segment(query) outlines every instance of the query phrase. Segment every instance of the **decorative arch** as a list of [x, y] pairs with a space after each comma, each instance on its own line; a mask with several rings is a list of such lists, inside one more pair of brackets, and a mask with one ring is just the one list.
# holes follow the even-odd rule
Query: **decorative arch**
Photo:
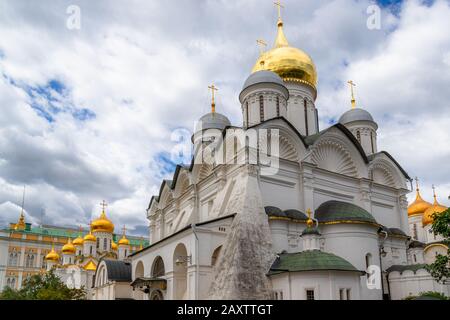
[[337, 141], [332, 139], [324, 139], [314, 146], [311, 154], [311, 158], [312, 162], [320, 168], [340, 174], [353, 177], [358, 177], [358, 170], [356, 165], [352, 158], [350, 153], [344, 145]]
[[214, 267], [215, 267], [217, 263], [222, 249], [222, 245], [218, 247], [213, 251], [211, 258], [211, 266]]
[[[138, 262], [136, 265], [135, 271], [134, 274], [134, 279], [143, 278], [144, 276], [144, 265], [142, 261], [138, 261]], [[141, 290], [136, 290], [134, 293], [136, 301], [137, 300], [144, 300], [144, 292]]]
[[369, 177], [376, 183], [387, 186], [395, 188], [400, 188], [403, 186], [402, 177], [397, 168], [393, 166], [391, 162], [383, 157], [384, 156], [379, 156], [372, 161], [369, 168]]
[[189, 256], [188, 258], [186, 246], [182, 243], [179, 243], [176, 247], [174, 251], [173, 258], [173, 295], [175, 299], [179, 300], [183, 299], [187, 299], [187, 269], [189, 261]]
[[170, 189], [167, 184], [168, 183], [164, 183], [163, 191], [162, 192], [159, 203], [161, 209], [164, 209], [173, 199], [172, 191]]
[[165, 265], [163, 259], [162, 260], [161, 256], [157, 256], [154, 261], [152, 265], [151, 274], [152, 277], [155, 278], [164, 277], [165, 275]]
[[201, 181], [206, 178], [210, 175], [212, 174], [213, 170], [213, 165], [211, 164], [202, 164], [199, 173], [199, 177], [198, 181]]

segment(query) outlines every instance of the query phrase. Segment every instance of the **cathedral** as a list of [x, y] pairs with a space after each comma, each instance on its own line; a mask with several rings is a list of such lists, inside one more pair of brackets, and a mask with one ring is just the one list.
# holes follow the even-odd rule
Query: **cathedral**
[[106, 217], [104, 209], [99, 218], [91, 223], [90, 232], [66, 243], [61, 250], [62, 259], [53, 248], [46, 256], [47, 268], [55, 268], [59, 276], [71, 286], [87, 286], [89, 299], [182, 300], [220, 299], [331, 300], [399, 300], [428, 291], [436, 291], [450, 296], [450, 286], [437, 283], [426, 270], [426, 264], [433, 262], [437, 254], [445, 254], [448, 247], [430, 231], [434, 213], [446, 210], [438, 201], [434, 191], [434, 204], [422, 198], [416, 179], [416, 200], [409, 206], [406, 195], [412, 191], [413, 180], [399, 163], [377, 143], [378, 123], [368, 111], [358, 106], [353, 92], [355, 84], [350, 80], [351, 96], [349, 108], [336, 123], [325, 129], [319, 128], [318, 108], [316, 104], [318, 78], [315, 64], [308, 54], [290, 44], [284, 33], [284, 24], [279, 10], [275, 43], [269, 51], [262, 50], [238, 96], [243, 122], [235, 127], [225, 115], [216, 112], [215, 85], [210, 86], [212, 94], [211, 112], [202, 116], [196, 124], [192, 137], [193, 156], [191, 163], [177, 165], [171, 179], [162, 181], [158, 194], [152, 195], [146, 213], [149, 223], [149, 245], [132, 251], [125, 232], [116, 245], [113, 240], [114, 225]]
[[[171, 180], [162, 181], [159, 194], [152, 196], [147, 211], [147, 217], [150, 222], [150, 246], [130, 255], [132, 299], [154, 300], [169, 299], [239, 299], [366, 300], [401, 299], [427, 291], [436, 291], [449, 295], [450, 287], [435, 282], [425, 268], [425, 263], [432, 262], [435, 255], [446, 251], [447, 247], [430, 232], [432, 214], [447, 209], [436, 201], [432, 204], [422, 200], [417, 186], [417, 200], [409, 206], [406, 197], [412, 187], [412, 178], [387, 151], [380, 149], [377, 140], [378, 124], [369, 112], [357, 106], [353, 93], [353, 82], [349, 81], [352, 91], [351, 108], [341, 116], [337, 123], [323, 130], [319, 129], [317, 98], [317, 74], [315, 64], [307, 53], [290, 45], [284, 33], [284, 23], [279, 14], [276, 39], [273, 48], [260, 54], [239, 95], [243, 120], [241, 126], [233, 126], [225, 115], [216, 112], [214, 99], [215, 85], [210, 87], [213, 94], [211, 112], [201, 117], [192, 136], [194, 154], [191, 165], [178, 165]], [[250, 143], [256, 135], [257, 144]]]
[[114, 265], [120, 268], [129, 268], [129, 263], [126, 259], [129, 255], [144, 248], [149, 242], [145, 239], [133, 236], [126, 236], [124, 227], [121, 235], [113, 233], [115, 226], [105, 213], [106, 202], [102, 202], [103, 210], [99, 217], [91, 222], [87, 232], [81, 228], [77, 231], [70, 228], [46, 225], [36, 226], [26, 222], [23, 212], [16, 223], [11, 223], [8, 228], [0, 229], [0, 291], [6, 286], [15, 289], [20, 289], [24, 280], [28, 277], [53, 269], [60, 278], [68, 287], [75, 288], [85, 287], [88, 299], [117, 299], [130, 296], [131, 292], [129, 283], [118, 282], [111, 285], [104, 286], [98, 285], [94, 287], [94, 276], [98, 267], [104, 264]]

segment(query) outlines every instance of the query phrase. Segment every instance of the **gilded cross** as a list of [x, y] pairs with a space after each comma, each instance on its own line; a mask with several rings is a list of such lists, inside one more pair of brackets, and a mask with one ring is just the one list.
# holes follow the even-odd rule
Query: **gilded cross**
[[278, 18], [281, 19], [281, 8], [284, 8], [284, 4], [283, 6], [280, 0], [279, 0], [275, 2], [274, 3], [276, 7], [277, 5], [278, 13]]
[[353, 110], [356, 106], [356, 101], [354, 95], [354, 87], [357, 85], [351, 80], [349, 80], [348, 83], [350, 85], [351, 91], [351, 103]]
[[417, 192], [419, 189], [419, 179], [420, 178], [416, 177], [415, 176], [416, 186]]
[[212, 96], [212, 101], [211, 105], [212, 109], [212, 113], [215, 113], [215, 91], [216, 91], [220, 90], [213, 84], [210, 86], [207, 87], [211, 90]]
[[124, 225], [122, 229], [123, 233], [123, 236], [125, 236], [126, 232], [127, 229], [125, 225]]
[[99, 204], [102, 206], [102, 210], [104, 213], [106, 206], [107, 208], [107, 204], [105, 200], [103, 200], [102, 203]]
[[263, 39], [259, 39], [256, 41], [258, 45], [260, 50], [260, 51], [261, 56], [264, 52], [266, 47], [267, 47], [267, 44]]

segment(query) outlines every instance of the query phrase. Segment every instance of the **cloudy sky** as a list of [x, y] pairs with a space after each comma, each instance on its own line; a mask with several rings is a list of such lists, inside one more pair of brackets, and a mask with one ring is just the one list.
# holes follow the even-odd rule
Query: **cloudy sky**
[[[277, 13], [271, 0], [61, 1], [0, 0], [0, 226], [16, 220], [20, 211], [23, 186], [27, 185], [25, 205], [27, 220], [36, 223], [71, 225], [86, 224], [100, 213], [99, 203], [104, 199], [109, 203], [108, 214], [118, 227], [126, 224], [135, 235], [148, 232], [145, 211], [151, 196], [158, 193], [161, 178], [170, 178], [174, 164], [182, 160], [174, 152], [180, 138], [193, 128], [194, 121], [209, 110], [208, 86], [213, 82], [220, 88], [217, 109], [228, 116], [236, 126], [242, 122], [238, 94], [259, 54], [255, 39], [264, 38], [271, 44], [275, 38]], [[283, 14], [286, 35], [291, 45], [301, 48], [312, 56], [318, 69], [319, 79], [317, 106], [322, 130], [333, 123], [349, 107], [348, 78], [357, 82], [357, 103], [372, 113], [379, 125], [379, 148], [390, 152], [412, 176], [420, 176], [424, 196], [431, 202], [431, 184], [436, 184], [441, 203], [449, 204], [450, 182], [450, 1], [442, 1], [285, 0]], [[381, 7], [381, 28], [369, 30], [367, 8], [375, 3]], [[80, 29], [74, 28], [73, 4], [80, 9]]]

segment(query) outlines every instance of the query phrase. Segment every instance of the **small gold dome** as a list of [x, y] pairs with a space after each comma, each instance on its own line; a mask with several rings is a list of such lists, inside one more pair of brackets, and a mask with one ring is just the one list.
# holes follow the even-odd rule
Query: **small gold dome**
[[84, 237], [84, 241], [87, 241], [96, 242], [96, 238], [90, 231], [89, 234], [88, 234]]
[[407, 210], [408, 216], [410, 216], [418, 214], [423, 214], [426, 210], [432, 206], [432, 204], [422, 199], [418, 188], [415, 201], [409, 206]]
[[88, 262], [84, 267], [85, 270], [90, 271], [96, 271], [97, 266], [95, 264], [92, 260]]
[[45, 260], [48, 261], [59, 262], [59, 258], [60, 258], [58, 254], [54, 249], [53, 245], [52, 248], [52, 250], [46, 255]]
[[81, 236], [80, 234], [80, 236], [75, 239], [74, 238], [73, 245], [76, 246], [82, 246], [83, 244], [83, 238]]
[[129, 240], [124, 236], [126, 235], [123, 235], [122, 239], [119, 240], [118, 245], [128, 245], [130, 244]]
[[102, 232], [113, 233], [114, 229], [114, 224], [107, 218], [105, 213], [103, 209], [101, 216], [98, 219], [94, 220], [91, 224], [91, 228], [93, 232]]
[[63, 246], [62, 251], [63, 254], [75, 254], [76, 250], [75, 246], [72, 243], [70, 238], [69, 236], [68, 242]]
[[113, 250], [115, 250], [115, 252], [118, 248], [117, 242], [116, 244], [114, 241], [111, 243], [112, 249]]
[[436, 213], [440, 213], [448, 209], [448, 208], [439, 204], [437, 200], [436, 194], [434, 194], [434, 201], [433, 205], [428, 208], [424, 213], [423, 215], [422, 222], [424, 227], [429, 224], [433, 223], [433, 214]]
[[315, 65], [310, 56], [301, 50], [290, 46], [283, 32], [283, 23], [281, 19], [278, 20], [278, 32], [274, 47], [270, 50], [262, 54], [253, 68], [252, 73], [262, 70], [268, 70], [276, 73], [285, 81], [291, 81], [304, 83], [309, 85], [316, 89], [317, 81], [317, 73]]

